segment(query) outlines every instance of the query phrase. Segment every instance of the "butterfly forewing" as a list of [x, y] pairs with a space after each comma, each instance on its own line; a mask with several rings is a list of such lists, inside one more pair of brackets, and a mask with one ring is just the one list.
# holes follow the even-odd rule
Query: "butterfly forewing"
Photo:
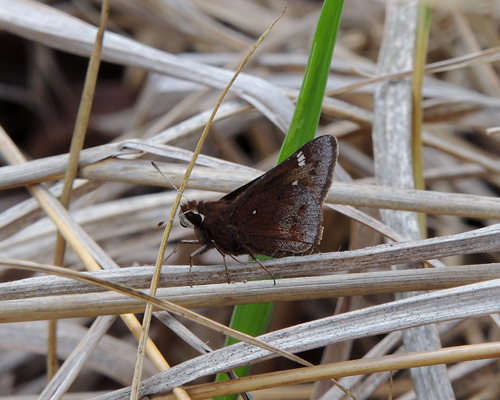
[[[289, 182], [294, 183], [299, 177], [303, 186], [307, 186], [313, 189], [320, 196], [318, 198], [323, 202], [331, 186], [334, 170], [338, 156], [338, 146], [336, 138], [332, 136], [321, 136], [307, 143], [299, 150], [291, 156], [275, 167], [259, 177], [235, 190], [222, 198], [221, 200], [228, 201], [237, 201], [239, 198], [248, 197], [261, 190], [267, 185], [284, 184]], [[307, 176], [307, 171], [315, 171], [312, 175]]]
[[259, 253], [272, 256], [280, 252], [301, 253], [307, 251], [313, 244], [319, 244], [322, 215], [322, 209], [315, 195], [303, 187], [282, 189], [279, 194], [274, 194], [271, 202], [265, 192], [252, 198], [241, 208], [234, 213], [232, 221], [230, 225], [237, 240]]
[[254, 251], [261, 254], [281, 256], [305, 252], [321, 240], [322, 224], [322, 206], [331, 185], [338, 151], [336, 139], [330, 136], [323, 136], [308, 143], [282, 163], [262, 176], [223, 198], [231, 201], [224, 212], [223, 220], [227, 221], [230, 233], [234, 238]]

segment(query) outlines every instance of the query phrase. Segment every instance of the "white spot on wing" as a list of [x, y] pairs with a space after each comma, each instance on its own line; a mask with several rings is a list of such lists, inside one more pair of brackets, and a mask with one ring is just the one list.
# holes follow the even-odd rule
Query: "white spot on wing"
[[253, 210], [252, 214], [255, 215], [257, 214], [257, 210]]
[[298, 185], [298, 181], [295, 181], [291, 184], [295, 186], [296, 185]]
[[302, 151], [301, 150], [298, 154], [297, 152], [297, 157], [298, 165], [301, 167], [305, 165], [305, 161], [306, 159]]

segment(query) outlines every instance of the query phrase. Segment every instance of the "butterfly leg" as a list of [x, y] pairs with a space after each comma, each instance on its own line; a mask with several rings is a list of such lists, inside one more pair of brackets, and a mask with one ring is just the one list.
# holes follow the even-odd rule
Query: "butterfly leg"
[[[226, 255], [220, 247], [213, 241], [212, 242], [212, 243], [216, 250], [222, 255], [226, 273], [227, 279], [229, 285], [231, 282], [230, 277], [226, 262]], [[234, 258], [231, 254], [230, 256], [234, 259]]]
[[[191, 277], [191, 272], [193, 265], [193, 258], [207, 251], [208, 250], [208, 246], [207, 245], [203, 245], [198, 249], [190, 255], [190, 266], [188, 276], [188, 282], [190, 287], [193, 287]], [[189, 242], [193, 242], [196, 244], [200, 243], [197, 241], [182, 241], [181, 243]]]
[[199, 241], [197, 240], [183, 240], [179, 242], [175, 248], [163, 261], [164, 264], [174, 253], [176, 253], [182, 244], [199, 244]]
[[[181, 240], [178, 246], [179, 248], [180, 244], [200, 244], [200, 241], [196, 240]], [[176, 249], [177, 251], [177, 248]]]
[[229, 273], [226, 262], [226, 255], [224, 254], [222, 254], [226, 273], [228, 284], [232, 283], [231, 282]]
[[273, 280], [274, 284], [274, 286], [276, 285], [276, 281], [274, 276], [257, 258], [249, 248], [245, 245], [243, 245], [244, 248], [251, 257], [267, 272]]
[[232, 255], [230, 254], [228, 255], [234, 260], [239, 263], [241, 263], [243, 262], [239, 260]]
[[307, 253], [307, 255], [317, 254], [321, 253], [315, 244], [314, 246], [312, 246], [310, 250]]

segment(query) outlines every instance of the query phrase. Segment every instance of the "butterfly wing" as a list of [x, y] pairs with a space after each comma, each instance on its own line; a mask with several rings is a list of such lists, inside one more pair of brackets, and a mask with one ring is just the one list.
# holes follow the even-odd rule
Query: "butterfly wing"
[[226, 196], [224, 200], [232, 200], [226, 209], [225, 215], [233, 237], [256, 253], [280, 257], [305, 252], [321, 240], [322, 228], [322, 207], [331, 185], [338, 152], [337, 140], [331, 136], [322, 136], [309, 142], [280, 164], [260, 177]]

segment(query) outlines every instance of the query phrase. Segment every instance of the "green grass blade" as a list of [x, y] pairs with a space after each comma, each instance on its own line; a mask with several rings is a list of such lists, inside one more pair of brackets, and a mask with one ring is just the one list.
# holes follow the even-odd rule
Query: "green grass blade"
[[[333, 52], [343, 6], [343, 0], [326, 0], [323, 7], [311, 49], [310, 55], [302, 87], [289, 131], [282, 146], [278, 162], [281, 162], [303, 145], [314, 138], [319, 119]], [[265, 332], [273, 307], [273, 303], [261, 303], [259, 304], [239, 305], [234, 308], [232, 319], [230, 326], [234, 329], [255, 336], [261, 335]], [[248, 374], [250, 366], [240, 368], [236, 372], [238, 376], [244, 376]], [[237, 400], [238, 394], [216, 398], [220, 400]], [[228, 379], [226, 374], [218, 374], [217, 381]], [[228, 338], [225, 346], [235, 343], [234, 339]]]
[[334, 46], [336, 39], [344, 0], [326, 0], [324, 4], [312, 45], [308, 63], [306, 69], [303, 83], [289, 131], [282, 146], [278, 162], [281, 162], [303, 145], [314, 138], [320, 117], [322, 104], [331, 63]]

